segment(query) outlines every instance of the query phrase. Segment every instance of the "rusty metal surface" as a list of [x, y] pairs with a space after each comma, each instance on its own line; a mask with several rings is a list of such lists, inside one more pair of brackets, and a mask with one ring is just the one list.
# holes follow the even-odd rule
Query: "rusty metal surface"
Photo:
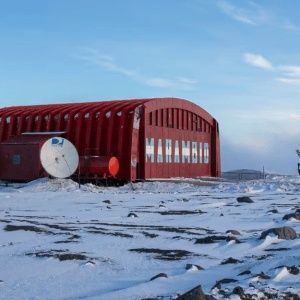
[[[192, 102], [175, 98], [154, 98], [152, 99], [145, 99], [64, 104], [11, 107], [0, 109], [0, 142], [4, 142], [15, 136], [19, 136], [25, 132], [66, 132], [65, 137], [74, 144], [80, 156], [91, 154], [101, 156], [116, 156], [119, 162], [120, 168], [116, 176], [117, 179], [134, 181], [138, 179], [155, 178], [210, 176], [220, 177], [220, 153], [218, 124], [210, 114]], [[147, 142], [154, 138], [154, 161], [151, 163], [151, 158], [147, 152]], [[208, 145], [209, 160], [204, 163], [204, 144]], [[180, 161], [175, 163], [175, 143], [179, 145], [178, 149]], [[193, 155], [192, 146], [197, 142], [197, 162], [195, 162], [195, 150]], [[162, 161], [158, 160], [159, 142], [161, 142]], [[189, 145], [189, 149], [183, 151], [182, 142]], [[202, 162], [200, 162], [200, 142], [202, 149]], [[187, 154], [186, 159], [182, 158], [183, 152]], [[169, 154], [170, 159], [165, 155]]]

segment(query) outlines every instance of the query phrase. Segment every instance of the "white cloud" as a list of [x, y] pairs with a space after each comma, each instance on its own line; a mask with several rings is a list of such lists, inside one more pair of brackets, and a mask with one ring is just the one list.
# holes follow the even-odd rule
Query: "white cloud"
[[234, 6], [228, 2], [224, 1], [220, 1], [217, 3], [222, 12], [223, 12], [228, 15], [232, 18], [238, 21], [242, 21], [241, 22], [253, 25], [255, 25], [255, 22], [248, 17], [246, 12], [244, 9], [240, 8], [238, 8]]
[[86, 61], [92, 62], [92, 63], [102, 67], [109, 71], [114, 72], [120, 73], [129, 76], [133, 76], [137, 74], [135, 71], [123, 68], [117, 66], [112, 57], [105, 55], [100, 55], [96, 53], [93, 54], [95, 55], [82, 55], [76, 56], [79, 58]]
[[300, 75], [300, 66], [283, 66], [278, 68], [281, 70], [283, 70], [288, 72], [289, 73], [285, 73], [282, 75], [288, 76], [299, 77]]
[[196, 80], [189, 78], [182, 77], [178, 77], [177, 80], [180, 82], [188, 84], [196, 84], [197, 82]]
[[165, 88], [175, 87], [180, 89], [187, 90], [191, 90], [193, 84], [197, 83], [197, 81], [191, 78], [182, 77], [178, 77], [174, 79], [162, 78], [148, 78], [133, 70], [128, 69], [121, 67], [116, 64], [114, 59], [112, 56], [106, 55], [101, 54], [97, 49], [87, 47], [83, 47], [84, 55], [75, 55], [76, 58], [86, 61], [105, 69], [105, 70], [122, 74], [131, 77], [135, 80], [154, 87]]
[[289, 30], [300, 30], [300, 27], [292, 23], [286, 18], [281, 17], [277, 15], [273, 12], [251, 1], [244, 2], [243, 8], [242, 6], [236, 6], [225, 0], [221, 0], [217, 2], [218, 8], [224, 13], [231, 17], [233, 19], [244, 23], [250, 25], [255, 25], [259, 26], [262, 25], [266, 25], [273, 26], [279, 28], [283, 28]]
[[174, 82], [172, 80], [160, 78], [154, 78], [150, 79], [147, 79], [145, 83], [151, 86], [160, 87], [169, 87], [174, 86]]
[[244, 56], [246, 62], [252, 65], [260, 68], [269, 69], [273, 69], [272, 64], [260, 55], [250, 54], [251, 53], [246, 53]]
[[275, 80], [285, 83], [291, 84], [294, 85], [300, 85], [300, 79], [284, 78], [276, 78]]
[[190, 86], [198, 82], [197, 81], [193, 79], [182, 77], [177, 77], [176, 79], [172, 79], [158, 78], [147, 79], [145, 83], [151, 86], [162, 87], [169, 87], [180, 86], [184, 89], [186, 90], [190, 90], [193, 88]]

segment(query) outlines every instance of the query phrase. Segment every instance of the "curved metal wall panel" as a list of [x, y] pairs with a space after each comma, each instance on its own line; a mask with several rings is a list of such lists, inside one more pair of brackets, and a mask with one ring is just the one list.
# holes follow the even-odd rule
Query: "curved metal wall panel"
[[[121, 180], [131, 180], [162, 177], [181, 176], [191, 177], [207, 175], [220, 176], [220, 156], [218, 124], [206, 111], [193, 103], [185, 100], [173, 98], [155, 98], [145, 99], [64, 104], [11, 107], [0, 109], [0, 142], [7, 140], [14, 136], [18, 136], [25, 132], [66, 132], [66, 136], [76, 147], [80, 156], [86, 155], [117, 156], [121, 167], [116, 177]], [[186, 143], [190, 141], [190, 151], [192, 151], [193, 143], [210, 143], [209, 154], [211, 161], [203, 166], [192, 164], [179, 164], [174, 162], [176, 141], [181, 142], [181, 149], [178, 156], [182, 155], [182, 140]], [[146, 159], [150, 157], [146, 150], [152, 151], [151, 145], [145, 146], [153, 138], [155, 139], [154, 152], [156, 162], [151, 163]], [[157, 162], [158, 143], [161, 138], [162, 145], [161, 154], [164, 162]], [[170, 161], [166, 162], [167, 158], [170, 153]], [[209, 130], [204, 132], [204, 128], [209, 128]], [[188, 150], [184, 150], [186, 154]]]

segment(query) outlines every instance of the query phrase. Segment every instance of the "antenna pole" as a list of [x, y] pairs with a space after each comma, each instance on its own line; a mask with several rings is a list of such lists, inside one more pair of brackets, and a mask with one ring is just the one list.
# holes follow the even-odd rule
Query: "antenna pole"
[[79, 165], [79, 169], [78, 176], [79, 188], [79, 190], [81, 186], [80, 179], [80, 163]]

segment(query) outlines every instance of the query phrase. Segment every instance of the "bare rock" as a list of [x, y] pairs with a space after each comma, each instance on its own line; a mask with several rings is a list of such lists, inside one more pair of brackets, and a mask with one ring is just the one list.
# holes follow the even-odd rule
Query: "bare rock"
[[221, 284], [225, 284], [234, 283], [238, 281], [234, 279], [230, 279], [226, 278], [221, 280], [220, 280], [216, 282], [216, 283], [213, 287], [212, 289], [216, 288], [220, 290], [221, 288]]
[[221, 261], [221, 265], [230, 264], [242, 263], [244, 261], [237, 260], [239, 259], [235, 259], [231, 257], [229, 258], [228, 259], [223, 261], [222, 263]]
[[200, 285], [197, 286], [191, 290], [182, 295], [177, 298], [177, 300], [206, 300], [204, 293]]
[[109, 200], [104, 200], [103, 203], [111, 204], [111, 201]]
[[194, 265], [198, 270], [204, 270], [204, 268], [200, 267], [202, 266], [191, 264], [187, 264], [186, 267], [187, 270], [191, 269]]
[[286, 267], [289, 273], [293, 275], [298, 275], [300, 271], [299, 268], [295, 267], [297, 266], [293, 266], [291, 267]]
[[238, 286], [233, 289], [233, 294], [239, 295], [241, 298], [244, 294], [244, 291], [242, 287]]
[[249, 197], [245, 196], [243, 197], [239, 197], [237, 198], [237, 202], [242, 203], [254, 203], [254, 201]]
[[283, 239], [287, 240], [296, 239], [297, 235], [294, 229], [290, 227], [281, 227], [277, 228], [272, 228], [268, 230], [262, 232], [262, 233], [259, 239], [263, 239], [268, 235], [271, 233], [272, 233], [278, 236], [279, 239]]
[[300, 214], [296, 213], [292, 213], [294, 214], [288, 214], [283, 217], [283, 220], [287, 220], [291, 218], [295, 218], [296, 220], [300, 220]]
[[272, 210], [267, 211], [274, 214], [279, 212], [278, 211], [277, 209], [276, 209], [274, 209]]
[[241, 235], [239, 231], [235, 230], [227, 230], [226, 233], [230, 233], [234, 235]]
[[261, 274], [257, 274], [252, 277], [259, 277], [261, 279], [267, 279], [265, 280], [272, 278], [268, 275], [267, 275], [263, 272], [259, 273]]
[[159, 274], [151, 278], [150, 281], [154, 280], [160, 277], [168, 278], [167, 274], [163, 273], [159, 273]]
[[134, 213], [129, 213], [127, 217], [138, 218], [138, 216]]
[[211, 295], [209, 295], [205, 294], [205, 300], [218, 300], [216, 298]]
[[237, 275], [239, 276], [247, 275], [251, 274], [251, 271], [250, 270], [247, 270], [239, 274]]
[[224, 240], [224, 241], [229, 242], [232, 240], [233, 240], [237, 243], [242, 243], [236, 237], [230, 236], [206, 236], [208, 237], [197, 239], [195, 242], [195, 244], [209, 244]]

